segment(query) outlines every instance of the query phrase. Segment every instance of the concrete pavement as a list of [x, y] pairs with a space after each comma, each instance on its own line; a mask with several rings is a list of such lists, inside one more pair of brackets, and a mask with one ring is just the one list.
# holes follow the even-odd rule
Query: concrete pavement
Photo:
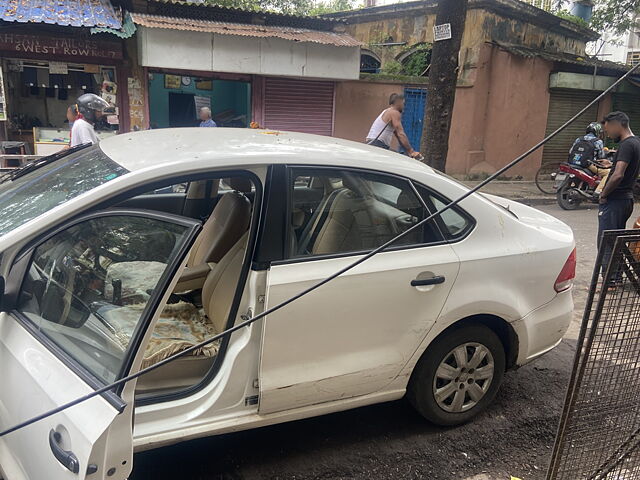
[[[533, 181], [494, 181], [482, 188], [481, 192], [491, 194], [518, 201], [532, 206], [547, 205], [556, 203], [556, 196], [553, 194], [546, 194], [541, 192]], [[479, 184], [481, 181], [463, 181], [464, 184], [472, 188]]]

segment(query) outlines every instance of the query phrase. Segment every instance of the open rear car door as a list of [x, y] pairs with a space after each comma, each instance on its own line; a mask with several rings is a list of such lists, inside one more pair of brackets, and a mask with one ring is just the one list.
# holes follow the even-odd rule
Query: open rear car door
[[[108, 210], [76, 218], [25, 247], [14, 259], [1, 300], [0, 327], [0, 431], [90, 393], [138, 369], [149, 327], [157, 316], [157, 308], [168, 294], [169, 287], [200, 228], [199, 223], [182, 217], [132, 210]], [[124, 386], [95, 397], [0, 438], [0, 471], [7, 480], [127, 479], [131, 471], [134, 381]]]

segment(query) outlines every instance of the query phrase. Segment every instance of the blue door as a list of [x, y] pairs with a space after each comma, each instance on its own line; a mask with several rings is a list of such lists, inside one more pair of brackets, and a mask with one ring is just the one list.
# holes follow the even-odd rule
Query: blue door
[[405, 98], [405, 105], [402, 117], [402, 123], [405, 131], [414, 150], [419, 151], [423, 127], [423, 121], [427, 95], [427, 90], [422, 88], [405, 88], [404, 92]]

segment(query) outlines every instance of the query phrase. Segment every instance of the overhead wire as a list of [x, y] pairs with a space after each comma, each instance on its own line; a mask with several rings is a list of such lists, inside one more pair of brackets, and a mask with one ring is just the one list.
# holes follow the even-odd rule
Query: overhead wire
[[89, 393], [17, 424], [0, 432], [0, 438], [84, 402], [117, 388], [173, 361], [250, 325], [265, 317], [278, 311], [295, 301], [307, 295], [345, 273], [360, 265], [372, 257], [383, 251], [407, 235], [463, 201], [512, 168], [553, 138], [582, 115], [640, 67], [640, 63], [634, 66], [581, 110], [567, 121], [532, 147], [459, 197], [417, 223], [410, 228], [378, 247], [372, 250], [353, 262], [284, 301], [250, 318], [239, 323], [216, 335], [171, 356], [155, 364], [108, 384]]

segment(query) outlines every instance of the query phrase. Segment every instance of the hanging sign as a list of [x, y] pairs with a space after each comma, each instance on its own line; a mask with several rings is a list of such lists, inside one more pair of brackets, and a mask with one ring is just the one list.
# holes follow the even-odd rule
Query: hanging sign
[[205, 107], [210, 108], [211, 108], [211, 98], [206, 96], [194, 96], [194, 97], [196, 112], [199, 113], [201, 108]]
[[68, 68], [67, 63], [54, 61], [49, 61], [49, 73], [52, 74], [59, 74], [64, 75], [68, 74]]
[[436, 25], [433, 27], [434, 31], [434, 41], [448, 40], [452, 38], [451, 27], [450, 23], [444, 23], [446, 24]]
[[1, 66], [0, 67], [0, 121], [6, 121], [7, 119], [6, 106], [6, 102], [4, 89], [4, 85], [3, 74]]

